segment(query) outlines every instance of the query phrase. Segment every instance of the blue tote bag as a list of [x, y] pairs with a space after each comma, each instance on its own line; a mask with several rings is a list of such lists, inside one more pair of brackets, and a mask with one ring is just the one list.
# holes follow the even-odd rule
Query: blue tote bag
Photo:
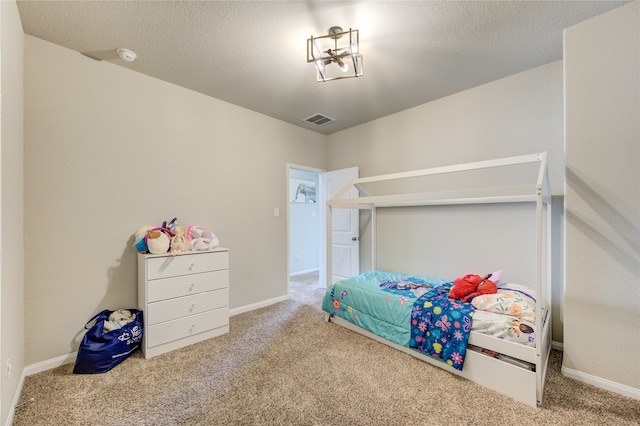
[[[141, 346], [143, 328], [143, 312], [135, 309], [129, 309], [130, 313], [135, 314], [135, 320], [124, 325], [120, 328], [104, 333], [104, 322], [113, 311], [105, 310], [97, 314], [85, 324], [85, 329], [89, 328], [83, 338], [80, 345], [73, 372], [79, 374], [94, 374], [107, 372], [125, 359]], [[89, 326], [93, 321], [93, 325]]]

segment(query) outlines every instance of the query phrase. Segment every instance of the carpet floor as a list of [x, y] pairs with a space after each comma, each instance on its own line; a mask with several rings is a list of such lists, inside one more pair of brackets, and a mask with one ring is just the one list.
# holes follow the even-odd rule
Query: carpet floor
[[532, 408], [334, 324], [325, 322], [320, 303], [324, 290], [317, 282], [317, 275], [292, 277], [289, 300], [264, 308], [231, 317], [228, 334], [146, 360], [138, 351], [108, 373], [96, 375], [74, 375], [70, 364], [29, 376], [25, 380], [14, 418], [14, 426], [53, 425], [444, 425], [640, 425], [640, 402], [565, 377], [560, 373], [562, 352], [552, 350], [542, 406]]

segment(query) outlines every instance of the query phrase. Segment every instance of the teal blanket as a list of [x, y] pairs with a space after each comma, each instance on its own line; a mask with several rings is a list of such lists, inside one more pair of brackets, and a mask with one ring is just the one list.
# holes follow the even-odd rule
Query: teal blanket
[[385, 339], [406, 347], [410, 347], [412, 312], [414, 302], [432, 288], [438, 287], [450, 282], [439, 278], [414, 276], [397, 273], [381, 271], [370, 271], [348, 279], [337, 282], [328, 288], [322, 303], [322, 308], [325, 312], [342, 318]]

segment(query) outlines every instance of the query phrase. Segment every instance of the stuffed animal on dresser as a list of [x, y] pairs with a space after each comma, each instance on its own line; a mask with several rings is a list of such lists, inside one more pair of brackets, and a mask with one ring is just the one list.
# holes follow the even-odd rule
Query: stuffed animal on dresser
[[170, 249], [170, 254], [174, 255], [181, 252], [187, 251], [189, 246], [186, 241], [184, 228], [179, 225], [175, 225], [172, 230], [175, 235], [171, 238]]
[[211, 250], [219, 246], [219, 239], [210, 231], [198, 225], [191, 225], [187, 227], [186, 234], [186, 238], [188, 245], [190, 251], [204, 251]]

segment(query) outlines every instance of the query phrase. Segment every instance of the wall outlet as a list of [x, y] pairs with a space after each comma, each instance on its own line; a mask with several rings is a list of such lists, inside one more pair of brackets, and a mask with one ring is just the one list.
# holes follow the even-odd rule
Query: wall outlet
[[5, 367], [6, 365], [5, 374], [5, 382], [8, 383], [10, 379], [12, 371], [12, 364], [10, 359], [7, 359], [6, 362]]

